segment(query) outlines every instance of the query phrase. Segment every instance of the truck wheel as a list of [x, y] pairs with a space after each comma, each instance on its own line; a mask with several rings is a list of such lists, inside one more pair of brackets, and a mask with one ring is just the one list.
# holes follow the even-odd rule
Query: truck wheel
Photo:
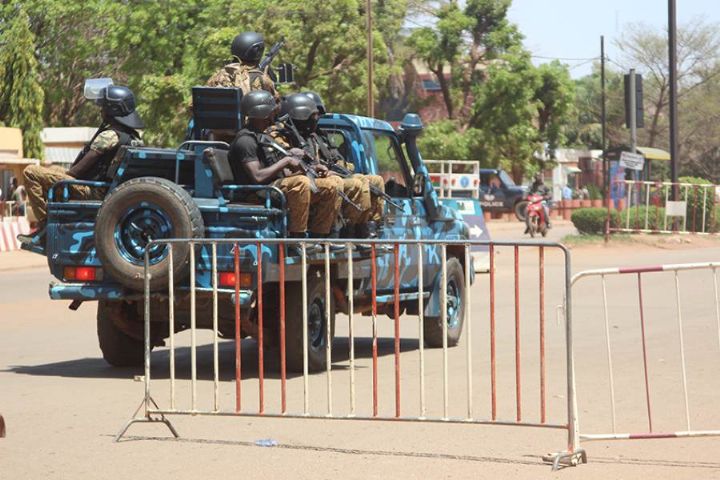
[[[117, 324], [124, 323], [131, 325], [136, 324], [142, 327], [135, 305], [120, 301], [112, 301], [100, 300], [98, 304], [97, 317], [97, 331], [100, 349], [106, 362], [117, 367], [135, 367], [144, 365], [144, 340], [132, 337], [121, 331]], [[143, 330], [139, 327], [138, 332]]]
[[[463, 328], [465, 306], [464, 303], [464, 296], [465, 288], [463, 267], [458, 259], [454, 257], [449, 257], [447, 263], [447, 306], [447, 344], [450, 348], [458, 344]], [[424, 322], [424, 334], [426, 346], [433, 348], [441, 348], [443, 345], [443, 339], [442, 316], [436, 317], [425, 317]], [[442, 288], [439, 281], [437, 288]]]
[[522, 200], [515, 203], [514, 208], [514, 212], [516, 217], [519, 221], [524, 222], [526, 218], [526, 215], [528, 203], [526, 200]]
[[326, 315], [325, 287], [323, 278], [317, 275], [318, 271], [309, 271], [307, 283], [307, 300], [303, 299], [301, 283], [288, 284], [286, 291], [286, 352], [287, 370], [294, 372], [303, 372], [303, 330], [302, 325], [304, 304], [307, 304], [308, 315], [307, 342], [308, 367], [309, 371], [320, 371], [326, 368], [326, 330], [329, 323], [331, 330], [331, 340], [334, 336], [335, 326], [335, 310], [334, 299], [331, 294], [330, 316], [329, 320]]
[[[98, 212], [95, 227], [95, 243], [98, 256], [106, 273], [124, 286], [134, 290], [144, 290], [144, 257], [147, 244], [152, 240], [177, 238], [182, 239], [201, 238], [204, 233], [203, 221], [199, 209], [189, 194], [178, 185], [166, 179], [154, 177], [141, 177], [123, 183], [109, 193]], [[168, 245], [154, 245], [149, 250], [150, 289], [154, 291], [168, 286]], [[174, 281], [179, 282], [189, 274], [190, 246], [186, 243], [173, 244]]]

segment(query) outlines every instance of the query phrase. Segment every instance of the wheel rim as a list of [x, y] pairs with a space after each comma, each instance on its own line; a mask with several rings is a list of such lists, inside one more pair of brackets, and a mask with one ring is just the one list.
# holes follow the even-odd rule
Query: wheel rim
[[[121, 217], [115, 228], [114, 233], [115, 244], [122, 257], [127, 261], [136, 265], [143, 265], [146, 248], [150, 241], [171, 238], [173, 230], [172, 222], [166, 212], [157, 206], [143, 201], [140, 205], [128, 209]], [[157, 244], [148, 249], [149, 264], [154, 265], [162, 261], [167, 255], [167, 246]]]
[[460, 320], [460, 313], [462, 309], [462, 299], [460, 295], [460, 290], [454, 278], [448, 282], [446, 291], [447, 293], [447, 324], [450, 329], [458, 327]]
[[324, 346], [325, 338], [325, 318], [324, 305], [322, 301], [318, 299], [308, 307], [308, 338], [310, 348], [317, 350]]

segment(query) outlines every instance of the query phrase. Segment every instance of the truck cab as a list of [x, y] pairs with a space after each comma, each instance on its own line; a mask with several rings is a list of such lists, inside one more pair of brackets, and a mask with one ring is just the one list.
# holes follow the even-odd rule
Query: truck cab
[[516, 185], [513, 180], [507, 172], [501, 169], [480, 169], [480, 202], [484, 211], [495, 212], [513, 212], [519, 220], [524, 221], [526, 204], [527, 187]]

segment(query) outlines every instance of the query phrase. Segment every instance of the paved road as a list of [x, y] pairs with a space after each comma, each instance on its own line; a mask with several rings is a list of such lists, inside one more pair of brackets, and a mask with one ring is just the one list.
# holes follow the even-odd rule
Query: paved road
[[[247, 478], [423, 478], [636, 478], [651, 475], [655, 478], [708, 478], [720, 476], [717, 438], [586, 444], [591, 464], [552, 475], [538, 456], [565, 447], [564, 432], [549, 429], [420, 423], [242, 418], [172, 417], [183, 438], [178, 442], [161, 439], [168, 433], [158, 425], [133, 427], [127, 440], [115, 445], [111, 440], [142, 398], [142, 384], [132, 381], [138, 370], [110, 368], [103, 363], [96, 345], [93, 304], [84, 304], [77, 313], [68, 311], [65, 304], [47, 300], [48, 273], [41, 268], [0, 272], [0, 410], [7, 422], [8, 438], [0, 440], [0, 478], [199, 478], [236, 472]], [[695, 273], [681, 275], [692, 427], [720, 427], [716, 406], [720, 383], [715, 373], [720, 364], [710, 275]], [[644, 287], [654, 422], [655, 430], [682, 430], [685, 423], [680, 372], [672, 275], [649, 278]], [[619, 429], [641, 430], [647, 426], [634, 278], [608, 281]], [[607, 373], [598, 283], [587, 282], [576, 290], [576, 317], [579, 402], [583, 432], [610, 431]], [[521, 405], [523, 421], [538, 422], [540, 413], [538, 335], [537, 253], [521, 252]], [[516, 417], [512, 250], [499, 250], [497, 260], [498, 418], [512, 420]], [[563, 325], [555, 323], [555, 306], [561, 299], [561, 256], [547, 251], [547, 421], [564, 422], [564, 388]], [[573, 250], [574, 270], [615, 265], [712, 260], [720, 259], [720, 247], [662, 249], [629, 245], [616, 248], [588, 247]], [[473, 417], [486, 418], [490, 416], [487, 276], [480, 276], [472, 291]], [[419, 415], [419, 356], [415, 318], [402, 318], [401, 415]], [[345, 414], [349, 408], [347, 317], [340, 316], [333, 358], [333, 414]], [[372, 396], [369, 331], [367, 318], [356, 318], [357, 352], [357, 414], [370, 414]], [[449, 415], [466, 416], [465, 336], [460, 346], [449, 351]], [[425, 351], [427, 417], [443, 416], [441, 351]], [[250, 412], [258, 410], [257, 347], [250, 340], [243, 342], [243, 408]], [[394, 415], [392, 340], [380, 340], [380, 415]], [[233, 344], [220, 342], [221, 409], [233, 408]], [[199, 409], [212, 409], [211, 349], [200, 347]], [[276, 351], [266, 353], [265, 403], [268, 414], [279, 411]], [[178, 336], [179, 407], [189, 407], [187, 333]], [[153, 393], [167, 406], [167, 353], [162, 350], [154, 354]], [[310, 412], [321, 416], [327, 412], [325, 375], [313, 375], [310, 381]], [[288, 383], [288, 411], [302, 412], [302, 377], [291, 376]], [[266, 438], [277, 439], [278, 448], [260, 448], [253, 441]], [[380, 320], [380, 335], [390, 337], [393, 323]], [[208, 344], [208, 335], [199, 335], [201, 343]]]

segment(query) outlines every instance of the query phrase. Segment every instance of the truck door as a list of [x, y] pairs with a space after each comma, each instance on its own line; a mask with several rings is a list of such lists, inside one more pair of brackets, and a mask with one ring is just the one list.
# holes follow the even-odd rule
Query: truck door
[[[370, 158], [369, 165], [377, 170], [373, 173], [382, 176], [385, 181], [385, 190], [402, 209], [386, 203], [382, 238], [389, 239], [419, 239], [427, 237], [428, 223], [428, 213], [422, 196], [415, 196], [413, 186], [414, 173], [411, 163], [405, 158], [395, 133], [379, 130], [364, 130], [365, 149]], [[415, 290], [417, 286], [417, 270], [418, 262], [416, 246], [400, 245], [399, 250], [402, 290]], [[392, 276], [386, 279], [388, 285], [392, 285]]]

